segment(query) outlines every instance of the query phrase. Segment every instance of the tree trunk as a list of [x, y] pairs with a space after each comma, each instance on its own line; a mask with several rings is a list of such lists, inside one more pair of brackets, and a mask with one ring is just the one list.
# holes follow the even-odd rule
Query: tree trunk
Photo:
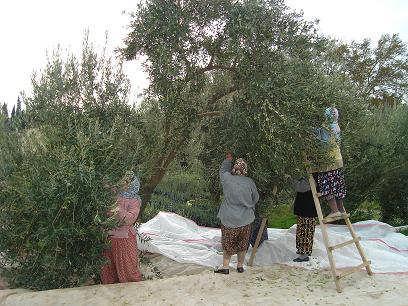
[[173, 148], [158, 159], [156, 163], [154, 168], [154, 172], [144, 186], [142, 187], [141, 192], [143, 203], [139, 215], [142, 216], [144, 210], [147, 205], [150, 201], [153, 192], [164, 176], [170, 163], [173, 161], [185, 139], [180, 140]]

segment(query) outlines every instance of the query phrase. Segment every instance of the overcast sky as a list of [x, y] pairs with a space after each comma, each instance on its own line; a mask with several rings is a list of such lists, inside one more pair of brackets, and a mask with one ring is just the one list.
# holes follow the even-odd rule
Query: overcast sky
[[[136, 0], [72, 0], [68, 1], [48, 0], [2, 0], [0, 4], [0, 103], [5, 102], [10, 105], [14, 104], [20, 91], [30, 92], [30, 80], [33, 71], [42, 69], [46, 62], [46, 51], [52, 51], [60, 43], [62, 50], [67, 49], [78, 55], [81, 49], [81, 43], [85, 29], [89, 29], [91, 41], [99, 48], [104, 44], [106, 30], [109, 34], [109, 44], [111, 48], [115, 48], [121, 44], [126, 34], [129, 18], [126, 12], [130, 12], [134, 9]], [[321, 31], [343, 40], [359, 40], [366, 37], [377, 40], [382, 33], [399, 33], [402, 39], [408, 43], [408, 0], [287, 0], [288, 5], [297, 10], [303, 9], [307, 19], [319, 19]], [[147, 80], [138, 63], [128, 63], [124, 66], [132, 83], [131, 101], [137, 101], [137, 96], [148, 84]]]

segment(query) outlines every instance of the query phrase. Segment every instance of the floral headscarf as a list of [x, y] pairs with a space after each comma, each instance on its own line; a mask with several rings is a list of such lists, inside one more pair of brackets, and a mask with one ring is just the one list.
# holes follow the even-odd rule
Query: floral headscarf
[[338, 122], [339, 114], [338, 110], [334, 107], [329, 107], [325, 109], [325, 115], [327, 119], [330, 126], [331, 131], [334, 135], [336, 138], [336, 140], [340, 140], [340, 132], [341, 134], [340, 128]]
[[247, 165], [243, 158], [239, 158], [236, 160], [231, 172], [233, 175], [237, 175], [246, 176], [247, 174]]
[[140, 196], [138, 194], [140, 187], [140, 183], [137, 177], [137, 176], [134, 175], [133, 171], [127, 171], [124, 176], [123, 180], [130, 181], [131, 179], [131, 182], [126, 190], [121, 191], [119, 194], [123, 197], [129, 199], [136, 199], [140, 200]]
[[317, 138], [326, 143], [329, 142], [331, 135], [334, 135], [336, 141], [340, 141], [341, 137], [340, 132], [341, 134], [340, 128], [338, 124], [339, 113], [337, 109], [334, 107], [330, 107], [326, 108], [324, 113], [327, 120], [328, 126], [327, 125], [320, 128], [316, 128], [315, 131]]

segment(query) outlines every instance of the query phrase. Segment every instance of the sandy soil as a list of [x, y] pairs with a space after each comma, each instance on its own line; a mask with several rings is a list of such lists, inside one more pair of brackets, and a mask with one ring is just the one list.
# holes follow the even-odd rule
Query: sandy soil
[[342, 281], [343, 293], [339, 294], [335, 291], [334, 283], [328, 271], [314, 271], [277, 265], [266, 267], [258, 267], [248, 268], [242, 275], [232, 270], [230, 275], [218, 275], [200, 266], [177, 264], [166, 258], [160, 256], [150, 259], [163, 278], [135, 283], [108, 285], [97, 285], [78, 288], [53, 290], [38, 292], [32, 292], [20, 289], [14, 290], [10, 289], [0, 290], [0, 305], [7, 305], [182, 305], [335, 305], [408, 305], [408, 275], [375, 275], [370, 277], [364, 272], [355, 273], [347, 277]]

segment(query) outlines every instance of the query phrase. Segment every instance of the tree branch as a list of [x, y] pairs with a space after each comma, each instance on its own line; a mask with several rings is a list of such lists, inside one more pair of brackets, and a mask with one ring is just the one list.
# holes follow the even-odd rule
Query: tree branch
[[[213, 104], [219, 100], [229, 95], [234, 93], [239, 90], [237, 86], [233, 85], [225, 90], [217, 92], [210, 97], [208, 101], [207, 106], [208, 107], [212, 104]], [[200, 118], [218, 116], [220, 116], [224, 113], [220, 111], [215, 111], [209, 110], [198, 114], [197, 116]]]
[[216, 92], [216, 93], [212, 95], [212, 96], [208, 101], [209, 103], [207, 104], [212, 104], [225, 97], [239, 90], [237, 86], [236, 85], [232, 85], [232, 86], [223, 91]]
[[200, 113], [197, 115], [201, 118], [207, 117], [220, 116], [224, 113], [220, 111], [208, 111], [206, 112]]
[[234, 72], [236, 71], [236, 68], [232, 66], [220, 65], [215, 65], [212, 63], [212, 59], [211, 59], [209, 64], [205, 67], [198, 70], [198, 73], [204, 73], [209, 71], [220, 70], [224, 70]]

